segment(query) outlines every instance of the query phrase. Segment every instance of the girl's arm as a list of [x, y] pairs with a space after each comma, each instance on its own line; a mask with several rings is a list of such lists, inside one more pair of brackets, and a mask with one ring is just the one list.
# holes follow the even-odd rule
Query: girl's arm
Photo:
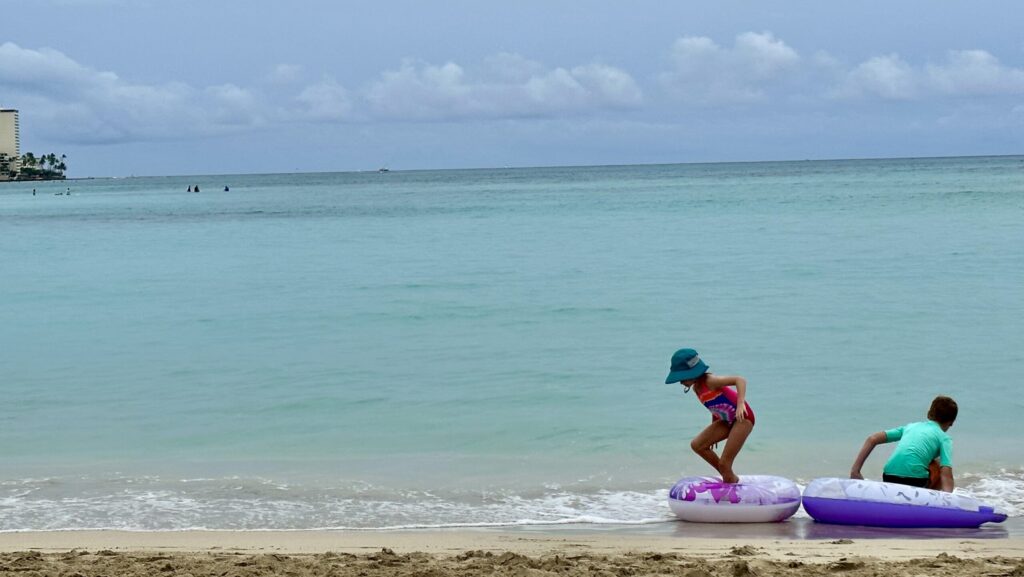
[[745, 421], [747, 415], [745, 398], [746, 388], [746, 382], [744, 378], [737, 376], [733, 377], [735, 386], [737, 393], [737, 400], [736, 417], [737, 421]]
[[710, 389], [715, 390], [725, 387], [734, 387], [737, 392], [737, 397], [736, 406], [737, 404], [736, 417], [738, 421], [745, 421], [747, 415], [745, 398], [746, 390], [746, 381], [743, 377], [737, 376], [725, 376], [711, 375], [707, 380], [707, 385]]
[[884, 431], [880, 431], [867, 437], [851, 468], [850, 474], [850, 478], [863, 480], [861, 469], [864, 463], [873, 450], [877, 445], [887, 443], [887, 438]]

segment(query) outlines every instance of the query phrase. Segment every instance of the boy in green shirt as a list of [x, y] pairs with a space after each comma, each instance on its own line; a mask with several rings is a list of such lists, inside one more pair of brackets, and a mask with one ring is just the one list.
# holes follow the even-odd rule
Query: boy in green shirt
[[872, 434], [865, 441], [851, 468], [850, 478], [863, 479], [861, 468], [875, 446], [896, 441], [900, 442], [883, 468], [883, 481], [951, 492], [954, 487], [952, 468], [952, 440], [946, 432], [955, 421], [958, 411], [957, 403], [948, 396], [938, 396], [933, 400], [927, 416], [929, 420], [909, 424], [893, 429]]

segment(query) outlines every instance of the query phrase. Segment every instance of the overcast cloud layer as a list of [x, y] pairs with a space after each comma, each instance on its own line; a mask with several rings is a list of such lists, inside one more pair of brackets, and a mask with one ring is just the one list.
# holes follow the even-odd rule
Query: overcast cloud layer
[[[1003, 42], [994, 34], [986, 44], [939, 36], [930, 45], [870, 42], [819, 34], [812, 43], [803, 35], [768, 27], [742, 28], [739, 17], [730, 33], [705, 33], [681, 24], [677, 33], [646, 36], [625, 54], [620, 41], [587, 43], [592, 51], [555, 49], [526, 36], [517, 43], [480, 40], [481, 24], [465, 23], [466, 39], [445, 51], [424, 39], [409, 42], [400, 58], [363, 57], [377, 45], [368, 36], [361, 51], [307, 57], [301, 52], [225, 54], [181, 66], [192, 57], [158, 33], [150, 42], [134, 31], [138, 60], [53, 37], [32, 42], [0, 29], [0, 106], [21, 109], [23, 150], [68, 153], [73, 175], [366, 169], [382, 165], [400, 168], [750, 160], [786, 158], [1020, 153], [1024, 126], [1024, 43]], [[120, 2], [78, 2], [50, 7], [99, 18], [127, 9]], [[396, 2], [386, 14], [402, 27], [417, 27]], [[131, 9], [136, 18], [156, 17], [156, 3], [140, 2]], [[544, 26], [543, 10], [521, 18]], [[304, 32], [277, 30], [279, 43]], [[94, 43], [122, 45], [119, 39], [94, 36]], [[248, 14], [248, 27], [260, 22], [258, 14]], [[729, 29], [728, 18], [708, 28]], [[353, 18], [341, 10], [331, 17]]]

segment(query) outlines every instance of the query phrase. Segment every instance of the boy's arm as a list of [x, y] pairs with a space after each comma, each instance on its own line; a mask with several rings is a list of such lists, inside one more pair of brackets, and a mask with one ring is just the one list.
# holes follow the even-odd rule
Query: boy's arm
[[879, 431], [867, 437], [851, 468], [850, 474], [850, 478], [855, 479], [863, 479], [861, 472], [861, 468], [868, 457], [876, 446], [887, 442], [887, 437], [885, 431]]
[[942, 466], [940, 469], [940, 490], [944, 492], [953, 492], [954, 486], [952, 467]]

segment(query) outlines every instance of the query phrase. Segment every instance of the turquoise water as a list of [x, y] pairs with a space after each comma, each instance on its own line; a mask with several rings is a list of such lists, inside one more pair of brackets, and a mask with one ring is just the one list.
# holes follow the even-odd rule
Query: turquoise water
[[[696, 347], [715, 372], [745, 375], [758, 424], [735, 466], [738, 473], [778, 474], [799, 480], [844, 475], [864, 438], [872, 432], [922, 418], [936, 393], [956, 397], [962, 412], [953, 429], [958, 486], [1019, 516], [1024, 512], [1024, 434], [1019, 379], [1024, 353], [1024, 157], [996, 157], [569, 168], [109, 179], [45, 183], [0, 183], [0, 460], [0, 530], [72, 528], [282, 528], [667, 522], [666, 490], [679, 476], [711, 472], [687, 447], [710, 417], [691, 395], [663, 382], [671, 353], [682, 346]], [[864, 473], [878, 476], [888, 450], [879, 447]]]

